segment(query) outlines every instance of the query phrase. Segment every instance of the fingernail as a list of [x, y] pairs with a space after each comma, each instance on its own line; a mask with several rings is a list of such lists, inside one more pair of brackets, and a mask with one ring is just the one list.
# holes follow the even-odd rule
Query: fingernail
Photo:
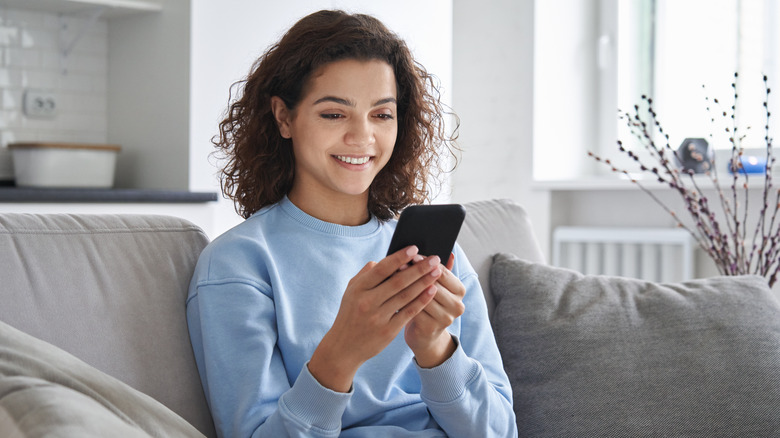
[[419, 250], [418, 249], [415, 245], [411, 245], [413, 246], [408, 247], [406, 251], [407, 256], [411, 257], [418, 253]]
[[440, 274], [441, 276], [441, 269], [438, 267], [431, 271], [431, 276], [436, 277], [438, 277]]
[[413, 257], [413, 261], [416, 262], [422, 261], [424, 258], [424, 257], [418, 254]]
[[428, 261], [428, 262], [430, 266], [434, 266], [440, 264], [441, 261], [439, 257], [437, 256], [432, 256]]

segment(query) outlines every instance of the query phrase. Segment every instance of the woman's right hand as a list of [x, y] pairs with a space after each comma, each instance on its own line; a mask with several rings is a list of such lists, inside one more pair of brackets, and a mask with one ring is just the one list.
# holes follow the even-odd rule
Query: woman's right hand
[[340, 308], [333, 325], [315, 350], [308, 365], [310, 373], [324, 386], [335, 391], [346, 392], [350, 390], [354, 376], [362, 364], [386, 348], [410, 320], [420, 313], [433, 298], [437, 289], [435, 283], [442, 274], [439, 256], [427, 257], [423, 261], [407, 267], [408, 263], [414, 259], [418, 252], [417, 246], [410, 246], [388, 256], [379, 262], [368, 262], [358, 274], [350, 280], [341, 302]]

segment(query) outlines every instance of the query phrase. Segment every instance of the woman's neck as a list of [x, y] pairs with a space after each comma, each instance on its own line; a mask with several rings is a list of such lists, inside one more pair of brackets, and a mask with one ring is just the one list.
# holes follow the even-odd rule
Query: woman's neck
[[356, 196], [304, 196], [300, 193], [293, 190], [287, 195], [291, 202], [297, 207], [309, 215], [323, 221], [336, 224], [348, 226], [355, 226], [362, 225], [368, 222], [370, 218], [368, 210], [368, 191], [364, 194]]

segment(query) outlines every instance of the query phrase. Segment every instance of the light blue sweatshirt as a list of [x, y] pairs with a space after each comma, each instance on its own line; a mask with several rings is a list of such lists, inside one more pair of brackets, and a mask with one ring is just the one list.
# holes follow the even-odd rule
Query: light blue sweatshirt
[[396, 222], [372, 220], [362, 226], [350, 227], [324, 222], [309, 216], [286, 199], [265, 208], [210, 243], [200, 256], [190, 287], [186, 309], [191, 340], [205, 393], [218, 431], [221, 437], [462, 437], [512, 437], [517, 435], [510, 388], [488, 319], [484, 298], [476, 275], [461, 249], [456, 246], [453, 272], [466, 287], [465, 313], [448, 329], [458, 344], [457, 352], [440, 366], [426, 370], [417, 366], [401, 332], [383, 352], [363, 364], [355, 376], [351, 393], [338, 393], [321, 386], [308, 371], [307, 362], [334, 321], [349, 280], [369, 261], [379, 261], [385, 256]]

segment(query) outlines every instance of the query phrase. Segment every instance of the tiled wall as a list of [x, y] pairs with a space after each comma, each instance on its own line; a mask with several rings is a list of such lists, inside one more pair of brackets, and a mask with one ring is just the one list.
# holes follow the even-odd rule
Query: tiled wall
[[[8, 143], [20, 141], [48, 141], [105, 143], [107, 138], [107, 56], [108, 34], [106, 20], [98, 18], [90, 27], [89, 9], [82, 14], [61, 17], [54, 13], [8, 8], [0, 4], [0, 147], [5, 147]], [[58, 114], [53, 118], [47, 119], [27, 117], [23, 112], [23, 97], [26, 89], [39, 89], [53, 92], [57, 100]], [[63, 58], [60, 46], [62, 40], [67, 46], [81, 31], [85, 30], [67, 57]]]

